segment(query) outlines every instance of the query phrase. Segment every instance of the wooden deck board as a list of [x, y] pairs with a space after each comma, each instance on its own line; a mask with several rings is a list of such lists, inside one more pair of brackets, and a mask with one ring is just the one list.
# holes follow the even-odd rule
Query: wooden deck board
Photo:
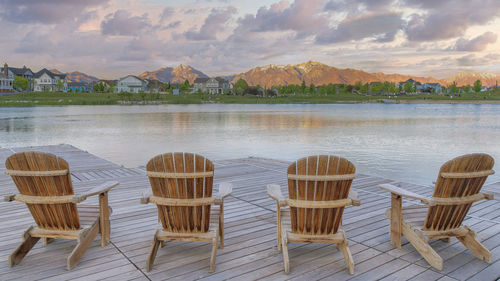
[[[78, 265], [71, 271], [65, 270], [65, 259], [75, 245], [74, 241], [58, 240], [46, 246], [39, 242], [20, 264], [8, 269], [7, 262], [8, 256], [21, 240], [21, 235], [33, 221], [26, 207], [20, 203], [0, 203], [0, 280], [30, 280], [35, 279], [58, 280], [197, 280], [221, 280], [225, 279], [248, 280], [413, 280], [493, 280], [500, 275], [500, 203], [498, 199], [476, 203], [472, 208], [465, 222], [478, 232], [479, 237], [492, 252], [492, 264], [485, 263], [477, 259], [454, 238], [449, 244], [438, 240], [430, 243], [444, 259], [444, 271], [438, 271], [431, 268], [404, 238], [401, 250], [393, 248], [389, 241], [389, 222], [383, 215], [390, 203], [390, 195], [377, 188], [380, 183], [399, 183], [416, 192], [428, 195], [432, 194], [432, 188], [399, 182], [374, 176], [358, 174], [351, 187], [358, 192], [362, 203], [360, 207], [346, 207], [343, 227], [347, 234], [355, 263], [355, 275], [348, 275], [342, 254], [331, 244], [290, 244], [289, 249], [291, 268], [290, 274], [284, 275], [281, 255], [276, 247], [275, 203], [266, 196], [266, 185], [272, 183], [280, 184], [286, 195], [286, 161], [260, 158], [251, 158], [215, 161], [215, 183], [230, 182], [235, 186], [232, 196], [225, 201], [225, 248], [218, 251], [215, 273], [208, 273], [210, 245], [206, 243], [170, 242], [160, 249], [151, 272], [145, 273], [145, 262], [153, 234], [157, 226], [156, 207], [152, 205], [140, 205], [139, 200], [142, 191], [150, 188], [143, 167], [128, 169], [69, 145], [56, 145], [40, 147], [0, 149], [0, 194], [16, 193], [16, 189], [9, 177], [3, 174], [5, 159], [14, 152], [33, 150], [55, 153], [69, 162], [76, 192], [84, 191], [108, 180], [117, 180], [122, 183], [110, 192], [109, 199], [113, 212], [111, 219], [111, 243], [103, 248], [99, 247], [99, 239], [95, 240]], [[498, 194], [500, 190], [500, 182], [485, 186], [485, 190]], [[416, 204], [415, 200], [404, 204]], [[93, 198], [90, 203], [98, 202]]]

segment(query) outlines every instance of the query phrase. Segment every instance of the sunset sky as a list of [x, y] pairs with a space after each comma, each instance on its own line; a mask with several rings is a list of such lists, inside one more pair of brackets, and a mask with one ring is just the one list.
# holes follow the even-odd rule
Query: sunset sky
[[64, 72], [79, 70], [102, 78], [116, 78], [129, 74], [137, 74], [162, 67], [187, 64], [210, 75], [221, 75], [243, 72], [253, 67], [271, 64], [295, 64], [310, 60], [317, 61], [340, 68], [354, 68], [372, 72], [411, 74], [441, 78], [453, 76], [459, 71], [482, 71], [500, 74], [500, 0], [367, 0], [361, 1], [339, 0], [294, 0], [287, 1], [265, 0], [240, 1], [208, 0], [175, 1], [145, 0], [0, 0], [0, 22], [3, 38], [0, 42], [0, 63], [18, 67], [25, 65], [37, 71], [43, 67], [56, 68]]

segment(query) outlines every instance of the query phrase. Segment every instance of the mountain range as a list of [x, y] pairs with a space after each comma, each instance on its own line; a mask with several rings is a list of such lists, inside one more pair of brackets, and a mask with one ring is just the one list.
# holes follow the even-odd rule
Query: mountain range
[[[443, 85], [448, 85], [456, 82], [458, 86], [471, 85], [478, 79], [486, 86], [493, 86], [500, 80], [500, 76], [495, 74], [474, 72], [470, 73], [461, 72], [452, 77], [439, 80], [432, 77], [422, 77], [409, 75], [395, 74], [386, 74], [381, 72], [373, 73], [369, 73], [362, 70], [353, 69], [349, 68], [345, 69], [338, 68], [318, 62], [310, 61], [293, 65], [270, 65], [253, 68], [243, 73], [226, 76], [222, 77], [234, 83], [241, 78], [247, 81], [249, 85], [253, 86], [258, 85], [265, 87], [276, 85], [301, 84], [303, 80], [308, 84], [322, 85], [331, 83], [354, 84], [358, 82], [364, 83], [390, 81], [391, 82], [399, 82], [411, 79], [423, 83], [440, 83]], [[187, 80], [192, 84], [196, 78], [206, 78], [210, 76], [188, 65], [181, 64], [176, 67], [166, 67], [156, 70], [143, 72], [137, 76], [146, 79], [154, 79], [162, 82], [181, 83]], [[68, 79], [79, 82], [89, 82], [99, 80], [95, 77], [77, 71], [68, 73]]]

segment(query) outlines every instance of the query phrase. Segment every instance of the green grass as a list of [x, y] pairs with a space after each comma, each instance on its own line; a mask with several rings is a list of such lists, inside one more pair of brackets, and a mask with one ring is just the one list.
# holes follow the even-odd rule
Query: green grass
[[190, 104], [213, 103], [242, 104], [277, 104], [300, 103], [323, 104], [343, 102], [382, 102], [385, 100], [398, 100], [403, 102], [422, 101], [483, 101], [500, 101], [500, 91], [487, 92], [462, 94], [461, 96], [454, 96], [421, 94], [412, 96], [398, 96], [397, 98], [385, 96], [369, 96], [361, 94], [355, 94], [344, 92], [338, 94], [326, 95], [302, 95], [302, 94], [264, 98], [255, 96], [213, 95], [205, 94], [182, 94], [178, 95], [166, 94], [127, 94], [105, 93], [64, 93], [42, 92], [18, 94], [5, 96], [0, 96], [0, 106], [33, 106], [98, 105], [129, 104]]

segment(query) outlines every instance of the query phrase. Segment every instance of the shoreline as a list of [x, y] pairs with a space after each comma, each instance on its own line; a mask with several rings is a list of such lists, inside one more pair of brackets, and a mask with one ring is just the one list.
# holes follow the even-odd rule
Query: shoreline
[[0, 96], [0, 107], [29, 107], [52, 106], [85, 105], [157, 105], [190, 104], [351, 104], [370, 103], [395, 104], [500, 104], [500, 91], [495, 91], [482, 94], [475, 93], [465, 94], [461, 96], [443, 96], [423, 94], [408, 96], [375, 96], [350, 93], [340, 93], [333, 95], [286, 95], [274, 97], [247, 96], [225, 95], [193, 94], [182, 94], [178, 95], [162, 94], [132, 94], [125, 96], [121, 94], [111, 93], [76, 93], [42, 92]]
[[157, 102], [144, 102], [140, 101], [136, 102], [128, 102], [104, 104], [91, 104], [85, 103], [65, 104], [55, 103], [45, 104], [21, 103], [21, 102], [6, 104], [0, 104], [0, 108], [25, 107], [43, 107], [58, 106], [62, 107], [67, 106], [104, 106], [108, 105], [123, 106], [136, 106], [159, 105], [189, 105], [196, 104], [200, 105], [207, 104], [233, 104], [238, 105], [247, 104], [260, 104], [258, 105], [267, 104], [293, 104], [297, 105], [302, 104], [302, 105], [323, 104], [494, 104], [500, 104], [500, 100], [402, 100], [392, 101], [372, 100], [356, 101], [351, 101], [320, 102], [295, 102], [273, 103], [265, 103], [257, 102], [253, 103], [217, 102], [212, 101], [210, 102], [203, 102], [199, 103], [195, 102], [179, 103]]

